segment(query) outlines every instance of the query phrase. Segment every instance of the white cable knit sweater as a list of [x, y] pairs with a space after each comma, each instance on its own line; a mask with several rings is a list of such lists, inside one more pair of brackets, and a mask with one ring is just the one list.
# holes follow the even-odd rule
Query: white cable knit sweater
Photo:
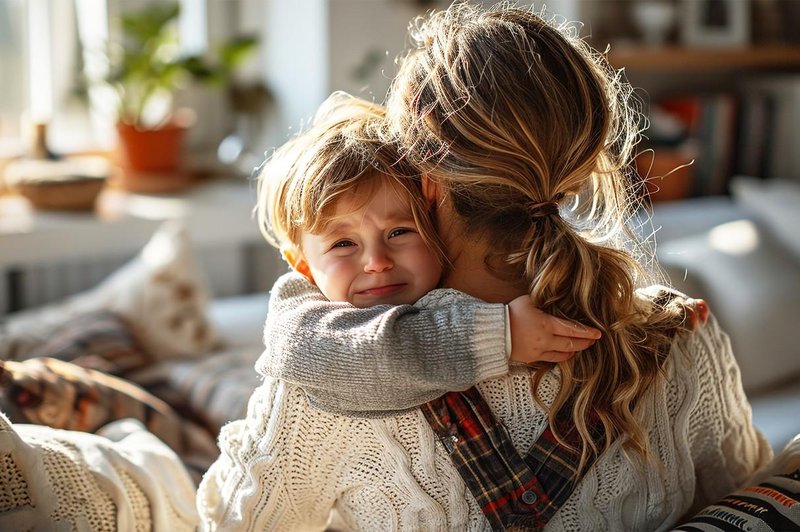
[[[203, 529], [238, 530], [323, 530], [334, 507], [348, 528], [370, 531], [407, 530], [488, 530], [488, 525], [443, 448], [418, 410], [378, 419], [344, 417], [313, 408], [301, 388], [270, 376], [252, 395], [246, 418], [224, 426], [219, 443], [223, 453], [204, 478], [197, 497]], [[740, 377], [728, 339], [711, 316], [707, 325], [675, 339], [665, 374], [640, 403], [649, 433], [654, 460], [646, 464], [624, 456], [618, 443], [600, 457], [548, 525], [546, 530], [665, 530], [676, 524], [683, 515], [738, 488], [759, 468], [770, 462], [772, 452], [767, 442], [752, 426], [750, 409], [741, 387]], [[514, 368], [509, 375], [480, 382], [478, 387], [497, 416], [506, 424], [516, 447], [522, 452], [543, 432], [547, 418], [533, 400], [530, 373], [524, 368]], [[558, 371], [550, 372], [538, 389], [545, 403], [553, 400], [559, 385]]]

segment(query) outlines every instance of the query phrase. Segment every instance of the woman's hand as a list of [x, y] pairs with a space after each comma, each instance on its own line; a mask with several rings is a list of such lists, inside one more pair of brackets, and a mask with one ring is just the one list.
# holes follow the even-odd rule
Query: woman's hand
[[560, 362], [568, 359], [592, 345], [602, 336], [599, 330], [553, 316], [545, 313], [534, 306], [529, 296], [525, 295], [515, 299], [508, 304], [512, 345], [510, 361], [529, 364], [536, 362]]

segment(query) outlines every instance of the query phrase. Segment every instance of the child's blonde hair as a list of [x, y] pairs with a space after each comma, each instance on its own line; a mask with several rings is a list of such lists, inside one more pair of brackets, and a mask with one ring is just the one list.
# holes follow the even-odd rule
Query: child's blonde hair
[[[663, 367], [672, 336], [686, 318], [684, 309], [661, 300], [645, 306], [634, 292], [645, 272], [631, 253], [632, 234], [626, 234], [625, 225], [632, 212], [633, 180], [629, 180], [631, 156], [639, 137], [637, 107], [631, 102], [632, 89], [601, 55], [591, 49], [569, 28], [550, 23], [532, 11], [503, 4], [486, 10], [459, 1], [446, 10], [417, 19], [411, 30], [416, 47], [404, 58], [390, 92], [388, 122], [416, 165], [443, 190], [464, 230], [491, 244], [485, 265], [499, 277], [519, 284], [530, 293], [534, 304], [544, 311], [596, 327], [603, 332], [602, 340], [570, 360], [559, 364], [562, 385], [549, 414], [572, 403], [572, 417], [581, 435], [584, 453], [594, 445], [587, 421], [596, 415], [605, 427], [607, 445], [622, 436], [627, 447], [647, 455], [647, 437], [633, 410]], [[553, 366], [547, 363], [536, 370], [535, 383]]]
[[387, 180], [398, 194], [409, 201], [413, 217], [420, 235], [443, 266], [446, 262], [443, 248], [430, 215], [430, 210], [422, 195], [421, 178], [417, 168], [402, 157], [396, 143], [387, 139], [384, 133], [385, 107], [340, 92], [332, 94], [321, 106], [311, 127], [276, 150], [266, 162], [258, 176], [258, 200], [256, 209], [259, 226], [267, 242], [282, 250], [301, 251], [301, 237], [303, 233], [320, 233], [332, 220], [337, 203], [345, 196], [350, 200], [360, 197], [366, 205], [383, 180]]

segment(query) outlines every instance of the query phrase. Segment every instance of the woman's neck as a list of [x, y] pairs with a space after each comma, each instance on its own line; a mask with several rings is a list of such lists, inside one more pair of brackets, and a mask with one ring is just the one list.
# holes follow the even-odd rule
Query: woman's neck
[[519, 296], [527, 293], [525, 283], [512, 283], [497, 276], [488, 269], [485, 260], [493, 248], [492, 239], [476, 235], [461, 224], [458, 216], [454, 211], [449, 200], [445, 196], [444, 200], [439, 200], [436, 206], [437, 228], [452, 264], [444, 279], [444, 286], [458, 290], [491, 303], [507, 303]]
[[[524, 287], [518, 283], [513, 283], [500, 279], [490, 271], [485, 263], [485, 258], [489, 252], [489, 248], [481, 241], [458, 242], [458, 249], [451, 253], [453, 267], [446, 275], [444, 287], [453, 288], [491, 303], [507, 303], [519, 296], [527, 293]], [[456, 246], [450, 246], [451, 250]]]

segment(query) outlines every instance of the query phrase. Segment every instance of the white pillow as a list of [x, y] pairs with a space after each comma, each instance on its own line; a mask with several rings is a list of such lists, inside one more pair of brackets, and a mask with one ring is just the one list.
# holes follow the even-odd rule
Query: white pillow
[[800, 344], [797, 340], [797, 329], [800, 322], [800, 272], [797, 261], [759, 224], [750, 220], [739, 220], [718, 226], [698, 235], [677, 239], [661, 244], [658, 249], [658, 258], [676, 288], [693, 297], [706, 299], [722, 327], [730, 335], [734, 354], [741, 369], [743, 384], [746, 391], [758, 391], [800, 376]]
[[23, 359], [62, 325], [77, 315], [105, 309], [119, 313], [131, 327], [141, 346], [156, 359], [203, 356], [213, 348], [216, 342], [216, 334], [209, 318], [207, 309], [211, 295], [208, 283], [198, 265], [193, 253], [187, 230], [180, 222], [168, 221], [159, 228], [137, 256], [111, 275], [96, 287], [58, 303], [9, 315], [0, 329], [0, 359]]
[[764, 180], [739, 176], [733, 179], [731, 183], [731, 191], [736, 201], [752, 212], [775, 237], [776, 239], [800, 260], [800, 182], [780, 179], [774, 179]]

